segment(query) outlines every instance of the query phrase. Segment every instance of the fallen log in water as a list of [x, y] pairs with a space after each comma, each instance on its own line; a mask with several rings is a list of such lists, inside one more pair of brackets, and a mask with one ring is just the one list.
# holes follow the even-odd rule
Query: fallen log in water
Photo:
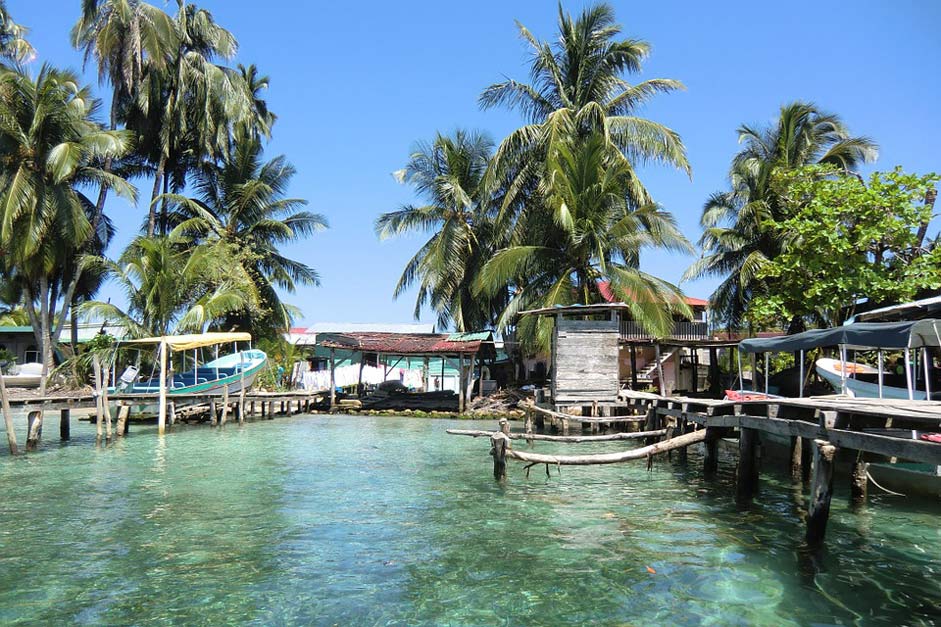
[[[661, 429], [652, 431], [621, 433], [593, 436], [557, 436], [538, 434], [514, 433], [507, 434], [511, 440], [537, 440], [572, 443], [593, 442], [636, 439], [664, 435], [667, 429]], [[447, 429], [446, 433], [454, 435], [462, 435], [476, 437], [491, 437], [494, 432], [482, 430]]]
[[513, 449], [506, 450], [506, 456], [512, 458], [531, 463], [541, 463], [559, 465], [588, 465], [617, 463], [639, 459], [645, 459], [650, 456], [691, 445], [705, 440], [707, 430], [703, 429], [650, 445], [622, 452], [587, 455], [548, 455], [518, 451]]

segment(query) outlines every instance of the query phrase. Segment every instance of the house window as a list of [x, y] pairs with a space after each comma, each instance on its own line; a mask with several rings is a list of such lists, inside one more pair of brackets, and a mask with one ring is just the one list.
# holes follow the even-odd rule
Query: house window
[[36, 363], [40, 362], [40, 356], [39, 352], [34, 345], [30, 345], [24, 352], [24, 363]]

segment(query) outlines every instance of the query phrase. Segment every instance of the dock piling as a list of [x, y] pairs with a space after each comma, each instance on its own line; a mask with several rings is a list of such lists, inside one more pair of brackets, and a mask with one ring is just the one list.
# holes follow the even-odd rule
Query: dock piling
[[70, 409], [65, 408], [60, 410], [60, 440], [65, 441], [70, 441]]
[[705, 451], [704, 458], [704, 474], [708, 476], [716, 475], [718, 468], [718, 442], [720, 435], [717, 428], [706, 426], [705, 433], [704, 447]]
[[821, 544], [824, 538], [828, 519], [832, 492], [834, 459], [837, 448], [829, 442], [821, 440], [814, 440], [814, 468], [812, 489], [808, 513], [806, 540], [809, 545], [814, 546]]
[[749, 501], [756, 491], [758, 480], [757, 452], [759, 436], [757, 429], [741, 428], [739, 436], [739, 457], [736, 496], [739, 501]]

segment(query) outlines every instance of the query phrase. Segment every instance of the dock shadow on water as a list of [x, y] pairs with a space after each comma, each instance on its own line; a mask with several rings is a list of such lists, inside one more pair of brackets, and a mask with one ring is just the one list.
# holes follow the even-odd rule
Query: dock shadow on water
[[[391, 418], [302, 416], [216, 428], [181, 429], [160, 440], [143, 427], [111, 447], [94, 448], [93, 426], [76, 425], [71, 445], [48, 444], [36, 455], [0, 459], [4, 493], [0, 508], [0, 624], [55, 624], [592, 625], [727, 624], [935, 624], [941, 620], [941, 534], [938, 504], [871, 494], [869, 505], [854, 512], [839, 488], [833, 499], [825, 549], [812, 551], [803, 546], [802, 496], [787, 477], [764, 471], [758, 493], [746, 510], [736, 506], [733, 466], [721, 462], [717, 477], [703, 479], [701, 458], [691, 451], [687, 464], [658, 459], [649, 473], [644, 463], [564, 468], [548, 477], [536, 466], [527, 478], [522, 464], [510, 460], [506, 482], [494, 481], [487, 444], [480, 439], [446, 437], [445, 429], [470, 423]], [[592, 452], [621, 450], [624, 443], [593, 445]], [[539, 443], [538, 452], [554, 452], [553, 444]]]

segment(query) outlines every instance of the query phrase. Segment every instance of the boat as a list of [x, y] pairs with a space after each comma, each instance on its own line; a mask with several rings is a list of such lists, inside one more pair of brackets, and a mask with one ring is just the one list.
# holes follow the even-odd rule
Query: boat
[[[162, 368], [166, 368], [167, 354], [171, 351], [184, 352], [195, 351], [199, 348], [229, 343], [234, 344], [234, 351], [230, 354], [219, 357], [179, 373], [167, 373], [162, 377], [153, 377], [142, 381], [136, 367], [130, 365], [124, 372], [115, 386], [109, 388], [109, 394], [125, 396], [139, 395], [148, 397], [147, 401], [131, 406], [134, 414], [155, 415], [159, 413], [159, 402], [155, 402], [154, 396], [160, 396], [162, 388], [168, 401], [175, 396], [197, 395], [218, 396], [235, 394], [251, 388], [257, 377], [265, 367], [268, 359], [266, 353], [257, 349], [238, 350], [238, 342], [251, 342], [251, 336], [247, 333], [205, 333], [199, 334], [145, 338], [124, 343], [131, 344], [155, 344], [160, 347]], [[161, 385], [165, 380], [165, 388]]]
[[6, 387], [33, 388], [39, 387], [41, 379], [43, 364], [39, 363], [27, 363], [17, 366], [12, 366], [13, 373], [2, 375], [3, 381]]
[[[815, 361], [815, 369], [819, 376], [829, 383], [836, 391], [840, 391], [845, 383], [846, 392], [849, 396], [865, 398], [909, 399], [909, 393], [904, 376], [882, 371], [883, 384], [881, 390], [879, 384], [879, 368], [856, 362], [845, 362], [838, 359], [822, 358]], [[912, 400], [927, 400], [927, 395], [922, 380], [918, 381], [912, 392]], [[938, 392], [933, 392], [932, 397], [938, 396]]]
[[[831, 329], [816, 329], [797, 334], [772, 338], [753, 338], [742, 341], [738, 347], [745, 353], [765, 353], [790, 352], [799, 354], [798, 367], [800, 374], [799, 398], [805, 396], [804, 357], [807, 351], [831, 347], [837, 349], [839, 358], [818, 358], [814, 363], [815, 372], [833, 388], [834, 393], [852, 397], [923, 403], [941, 399], [941, 381], [938, 369], [934, 367], [933, 357], [941, 348], [941, 319], [922, 319], [914, 321], [886, 322], [855, 322]], [[876, 485], [905, 494], [941, 496], [941, 466], [885, 458], [869, 464], [870, 477]], [[884, 427], [870, 426], [862, 431], [890, 437], [934, 441], [938, 440], [937, 425], [929, 426], [932, 431], [921, 431], [918, 425], [901, 428], [897, 425]], [[779, 449], [783, 455], [789, 454], [789, 438], [767, 433], [767, 442]], [[846, 358], [849, 351], [877, 353], [874, 366]], [[892, 366], [900, 372], [890, 372], [885, 363], [885, 351], [901, 353], [902, 358]], [[765, 393], [773, 392], [766, 378]]]

